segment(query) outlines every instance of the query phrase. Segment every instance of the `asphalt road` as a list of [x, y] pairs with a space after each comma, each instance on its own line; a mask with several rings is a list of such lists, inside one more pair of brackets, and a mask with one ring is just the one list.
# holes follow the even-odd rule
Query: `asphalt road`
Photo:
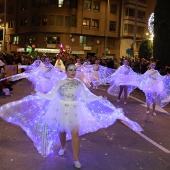
[[[142, 133], [136, 133], [130, 129], [122, 122], [118, 121], [113, 125], [106, 129], [102, 129], [94, 133], [87, 134], [80, 137], [81, 148], [80, 151], [80, 161], [82, 165], [82, 170], [160, 170], [170, 170], [170, 104], [163, 109], [156, 112], [157, 116], [153, 117], [152, 115], [146, 115], [145, 99], [144, 94], [140, 91], [136, 89], [128, 100], [127, 106], [122, 103], [124, 102], [117, 103], [115, 97], [111, 96], [106, 93], [108, 86], [100, 86], [100, 90], [95, 90], [91, 89], [92, 92], [98, 95], [107, 95], [108, 99], [117, 107], [121, 107], [127, 117], [139, 123], [144, 130]], [[12, 124], [6, 122], [0, 119], [0, 170], [74, 170], [72, 151], [71, 146], [71, 141], [67, 141], [66, 152], [64, 156], [58, 156], [57, 151], [44, 158], [38, 153], [32, 142], [21, 128]], [[0, 105], [4, 104], [8, 102], [18, 100], [29, 94], [33, 89], [31, 83], [24, 79], [24, 80], [16, 82], [13, 86], [13, 96], [0, 96]]]

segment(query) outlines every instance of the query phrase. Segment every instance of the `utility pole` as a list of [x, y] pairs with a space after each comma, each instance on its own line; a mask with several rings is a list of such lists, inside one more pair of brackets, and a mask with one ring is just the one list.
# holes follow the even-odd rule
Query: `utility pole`
[[7, 51], [6, 50], [5, 44], [6, 42], [5, 43], [6, 30], [6, 0], [4, 0], [4, 21], [3, 34], [3, 52]]
[[137, 26], [137, 19], [138, 5], [138, 0], [135, 0], [135, 13], [134, 26], [134, 35], [132, 47], [133, 49], [133, 58], [135, 55], [136, 44], [136, 40]]
[[108, 21], [109, 23], [108, 15], [109, 17], [109, 5], [110, 7], [109, 2], [110, 4], [109, 0], [108, 0], [107, 4], [106, 15], [106, 21], [105, 34], [105, 42], [104, 46], [105, 44], [104, 49], [104, 56], [106, 56], [107, 42], [107, 37], [109, 25]]

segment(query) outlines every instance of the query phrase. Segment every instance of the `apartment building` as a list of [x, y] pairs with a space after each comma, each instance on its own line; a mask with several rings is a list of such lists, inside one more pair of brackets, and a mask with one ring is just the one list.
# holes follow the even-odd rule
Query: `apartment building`
[[119, 37], [120, 15], [120, 7], [121, 1], [117, 0], [28, 0], [17, 0], [9, 1], [11, 0], [6, 0], [6, 30], [5, 41], [7, 45], [7, 51], [18, 51], [25, 52], [27, 46], [32, 46], [37, 51], [41, 53], [45, 52], [50, 53], [55, 53], [59, 52], [59, 45], [63, 44], [64, 49], [67, 44], [71, 47], [73, 54], [77, 54], [85, 57], [88, 55], [96, 55], [102, 57], [105, 53], [109, 56], [115, 57], [119, 57], [119, 46], [120, 42]]
[[[66, 45], [70, 46], [73, 54], [77, 54], [83, 57], [90, 55], [96, 55], [101, 58], [104, 54], [108, 57], [114, 57], [118, 58], [121, 56], [127, 55], [126, 51], [135, 40], [135, 50], [137, 51], [140, 41], [147, 31], [148, 11], [148, 0], [28, 0], [0, 0], [0, 22], [2, 33], [4, 32], [4, 23], [5, 25], [5, 34], [1, 44], [7, 52], [13, 52], [17, 51], [24, 52], [28, 51], [28, 46], [33, 47], [38, 53], [50, 53], [55, 54], [59, 52], [59, 45], [63, 44], [64, 49]], [[151, 9], [150, 5], [154, 7], [154, 0], [149, 5], [150, 9]], [[3, 48], [0, 49], [2, 52]]]

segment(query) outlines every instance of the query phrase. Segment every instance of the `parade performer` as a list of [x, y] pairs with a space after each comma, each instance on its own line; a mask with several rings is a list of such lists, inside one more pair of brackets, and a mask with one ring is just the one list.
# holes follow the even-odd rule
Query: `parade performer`
[[56, 55], [57, 59], [54, 66], [56, 68], [63, 72], [65, 72], [65, 67], [63, 62], [62, 59], [63, 57], [64, 59], [65, 55], [63, 51], [63, 46], [64, 45], [60, 44], [60, 53]]
[[35, 146], [42, 156], [46, 156], [55, 151], [57, 147], [61, 146], [61, 150], [59, 150], [58, 154], [61, 155], [65, 153], [65, 141], [72, 139], [72, 144], [74, 157], [74, 161], [75, 167], [80, 168], [81, 166], [79, 159], [79, 136], [87, 133], [94, 132], [102, 128], [106, 128], [114, 123], [118, 119], [125, 121], [132, 130], [137, 131], [142, 131], [142, 129], [137, 123], [132, 121], [125, 116], [121, 108], [117, 109], [104, 97], [95, 95], [91, 93], [87, 87], [81, 81], [76, 78], [74, 78], [76, 74], [76, 68], [74, 63], [69, 63], [66, 67], [67, 78], [58, 82], [56, 85], [49, 93], [45, 94], [38, 92], [34, 92], [33, 95], [30, 95], [18, 101], [8, 103], [0, 107], [0, 117], [7, 121], [20, 126], [24, 130], [34, 143]]
[[[14, 81], [19, 80], [25, 78], [29, 80], [29, 81], [33, 83], [34, 87], [34, 89], [43, 93], [48, 93], [54, 86], [59, 80], [66, 78], [66, 74], [63, 72], [61, 72], [50, 63], [50, 59], [47, 57], [46, 57], [43, 63], [41, 60], [37, 60], [30, 66], [24, 66], [23, 68], [27, 69], [26, 70], [25, 72], [8, 77], [5, 79], [9, 79], [10, 81]], [[20, 67], [22, 67], [21, 65]]]
[[100, 65], [99, 66], [99, 61], [97, 58], [95, 61], [95, 64], [93, 64], [93, 71], [91, 73], [91, 80], [93, 85], [93, 89], [98, 89], [99, 84], [98, 83], [97, 81], [101, 79], [101, 75], [99, 71]]
[[145, 72], [142, 76], [141, 82], [138, 87], [145, 93], [146, 99], [147, 109], [146, 113], [149, 114], [149, 110], [151, 105], [152, 107], [152, 115], [155, 116], [156, 116], [155, 109], [156, 105], [162, 106], [162, 107], [166, 105], [168, 102], [165, 100], [168, 95], [167, 90], [166, 86], [165, 88], [165, 82], [164, 84], [163, 78], [157, 70], [155, 70], [156, 63], [155, 62], [151, 62], [149, 66], [151, 68]]
[[98, 86], [102, 84], [102, 85], [106, 85], [107, 81], [106, 83], [106, 78], [113, 74], [115, 71], [115, 69], [108, 68], [101, 65], [100, 66], [100, 61], [101, 60], [97, 59], [95, 60], [95, 64], [90, 64], [90, 62], [88, 60], [85, 62], [83, 64], [88, 73], [89, 74], [87, 74], [91, 81], [93, 85], [94, 90], [95, 89], [98, 89]]
[[81, 59], [79, 58], [78, 57], [75, 64], [76, 68], [76, 76], [75, 77], [79, 79], [83, 82], [84, 82], [87, 87], [90, 87], [91, 86], [91, 82], [89, 74], [89, 70], [85, 68], [83, 64], [81, 64]]
[[54, 66], [56, 68], [63, 72], [65, 72], [65, 67], [62, 60], [60, 56], [60, 54], [58, 54], [56, 55], [57, 59]]
[[127, 99], [129, 95], [137, 86], [140, 81], [139, 75], [132, 70], [128, 64], [128, 60], [125, 59], [123, 63], [125, 63], [117, 69], [112, 75], [107, 78], [107, 82], [111, 83], [110, 84], [110, 86], [107, 91], [109, 94], [117, 97], [117, 101], [120, 102], [120, 98], [124, 98], [124, 104], [128, 103], [127, 102]]

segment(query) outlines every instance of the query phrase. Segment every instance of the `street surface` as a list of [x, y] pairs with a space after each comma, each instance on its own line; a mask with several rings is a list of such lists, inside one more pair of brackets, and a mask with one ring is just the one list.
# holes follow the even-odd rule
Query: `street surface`
[[[80, 142], [81, 146], [80, 151], [80, 161], [82, 165], [82, 170], [156, 170], [170, 170], [170, 104], [163, 108], [157, 108], [157, 116], [153, 117], [152, 115], [146, 115], [145, 96], [140, 90], [136, 89], [128, 99], [126, 106], [123, 102], [117, 103], [116, 98], [107, 94], [107, 90], [108, 86], [101, 86], [98, 90], [89, 89], [97, 95], [106, 95], [109, 101], [117, 107], [122, 108], [126, 116], [132, 120], [137, 122], [143, 127], [144, 131], [140, 133], [136, 133], [130, 129], [122, 122], [118, 121], [113, 125], [106, 129], [101, 129], [94, 133], [87, 134], [80, 137]], [[15, 125], [5, 122], [0, 117], [0, 170], [75, 170], [73, 162], [73, 158], [71, 146], [71, 141], [67, 141], [66, 152], [64, 156], [58, 156], [57, 151], [45, 158], [40, 155], [34, 146], [32, 142], [21, 128]], [[19, 100], [29, 94], [33, 91], [33, 87], [31, 83], [25, 79], [17, 82], [13, 85], [13, 96], [0, 96], [0, 105], [13, 101]]]

